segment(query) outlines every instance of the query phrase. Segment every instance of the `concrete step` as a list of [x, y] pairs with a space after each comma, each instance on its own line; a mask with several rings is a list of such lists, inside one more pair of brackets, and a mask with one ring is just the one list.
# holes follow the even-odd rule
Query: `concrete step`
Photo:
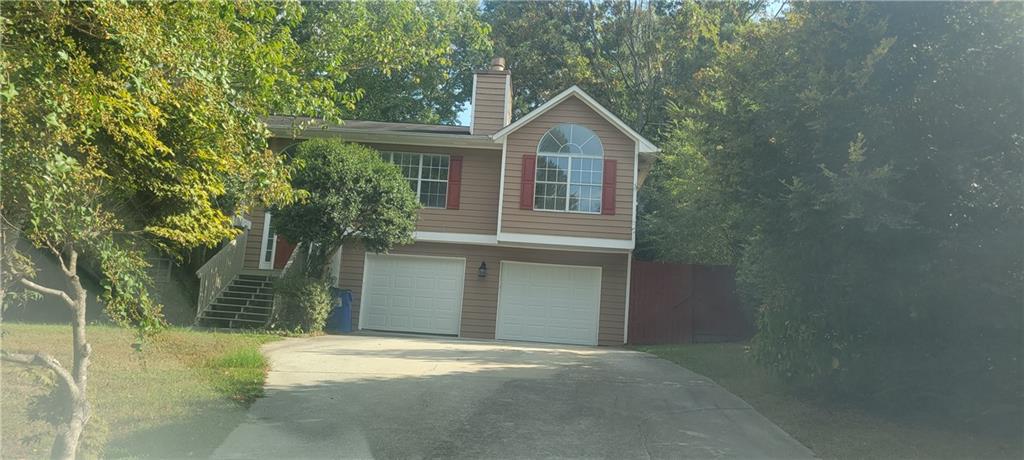
[[260, 314], [239, 312], [230, 312], [209, 310], [203, 313], [203, 318], [212, 319], [227, 319], [247, 321], [258, 322], [265, 323], [268, 315], [264, 314]]
[[263, 288], [246, 286], [229, 285], [225, 291], [226, 292], [243, 293], [256, 294], [273, 295], [273, 287], [261, 287]]
[[251, 311], [254, 312], [261, 312], [268, 315], [272, 310], [272, 307], [264, 306], [237, 305], [221, 304], [215, 303], [211, 305], [208, 311], [237, 312]]
[[208, 326], [213, 327], [237, 329], [253, 329], [258, 328], [264, 325], [266, 321], [253, 321], [240, 319], [220, 318], [205, 318], [201, 318], [202, 323]]
[[261, 294], [257, 293], [241, 292], [226, 291], [222, 293], [222, 297], [239, 298], [258, 300], [271, 301], [273, 300], [273, 294]]
[[237, 279], [231, 283], [231, 286], [245, 287], [256, 288], [272, 288], [274, 284], [270, 282], [258, 281], [253, 281]]

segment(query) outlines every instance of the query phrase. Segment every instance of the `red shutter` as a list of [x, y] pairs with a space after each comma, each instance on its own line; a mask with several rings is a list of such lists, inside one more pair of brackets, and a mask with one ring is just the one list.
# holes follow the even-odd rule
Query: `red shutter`
[[455, 210], [459, 209], [460, 204], [461, 186], [461, 175], [462, 171], [463, 157], [458, 155], [451, 155], [449, 161], [448, 185], [447, 200], [447, 209], [451, 209]]
[[601, 213], [605, 215], [615, 215], [616, 188], [617, 168], [617, 160], [604, 160], [603, 170], [602, 196]]
[[532, 210], [534, 203], [535, 177], [536, 159], [536, 155], [524, 155], [523, 158], [521, 182], [520, 201], [520, 208], [525, 209]]

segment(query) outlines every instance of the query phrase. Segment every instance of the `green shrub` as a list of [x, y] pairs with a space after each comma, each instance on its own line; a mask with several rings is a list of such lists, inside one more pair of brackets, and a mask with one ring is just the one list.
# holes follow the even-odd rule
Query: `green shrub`
[[275, 316], [271, 324], [271, 328], [310, 333], [323, 331], [331, 306], [331, 300], [328, 283], [322, 280], [308, 277], [297, 271], [280, 278], [275, 284], [275, 301], [277, 305]]

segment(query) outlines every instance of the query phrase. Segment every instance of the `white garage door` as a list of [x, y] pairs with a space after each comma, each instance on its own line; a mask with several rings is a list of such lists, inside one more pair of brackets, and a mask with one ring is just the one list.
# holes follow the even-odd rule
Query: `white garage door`
[[598, 338], [598, 325], [601, 282], [601, 267], [587, 267], [511, 262], [501, 262], [500, 282], [496, 337], [502, 339], [572, 344], [596, 345]]
[[458, 335], [459, 329], [466, 260], [449, 258], [367, 254], [365, 263], [362, 310], [360, 317], [360, 328], [378, 330]]

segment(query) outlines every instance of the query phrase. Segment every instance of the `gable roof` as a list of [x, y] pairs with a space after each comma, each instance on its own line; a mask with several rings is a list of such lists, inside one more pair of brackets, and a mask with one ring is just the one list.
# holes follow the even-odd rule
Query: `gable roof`
[[636, 142], [640, 153], [655, 153], [661, 151], [658, 147], [634, 130], [577, 86], [575, 85], [562, 92], [516, 121], [506, 126], [491, 136], [495, 141], [501, 140], [543, 114], [569, 97], [575, 96], [600, 115], [607, 121]]

